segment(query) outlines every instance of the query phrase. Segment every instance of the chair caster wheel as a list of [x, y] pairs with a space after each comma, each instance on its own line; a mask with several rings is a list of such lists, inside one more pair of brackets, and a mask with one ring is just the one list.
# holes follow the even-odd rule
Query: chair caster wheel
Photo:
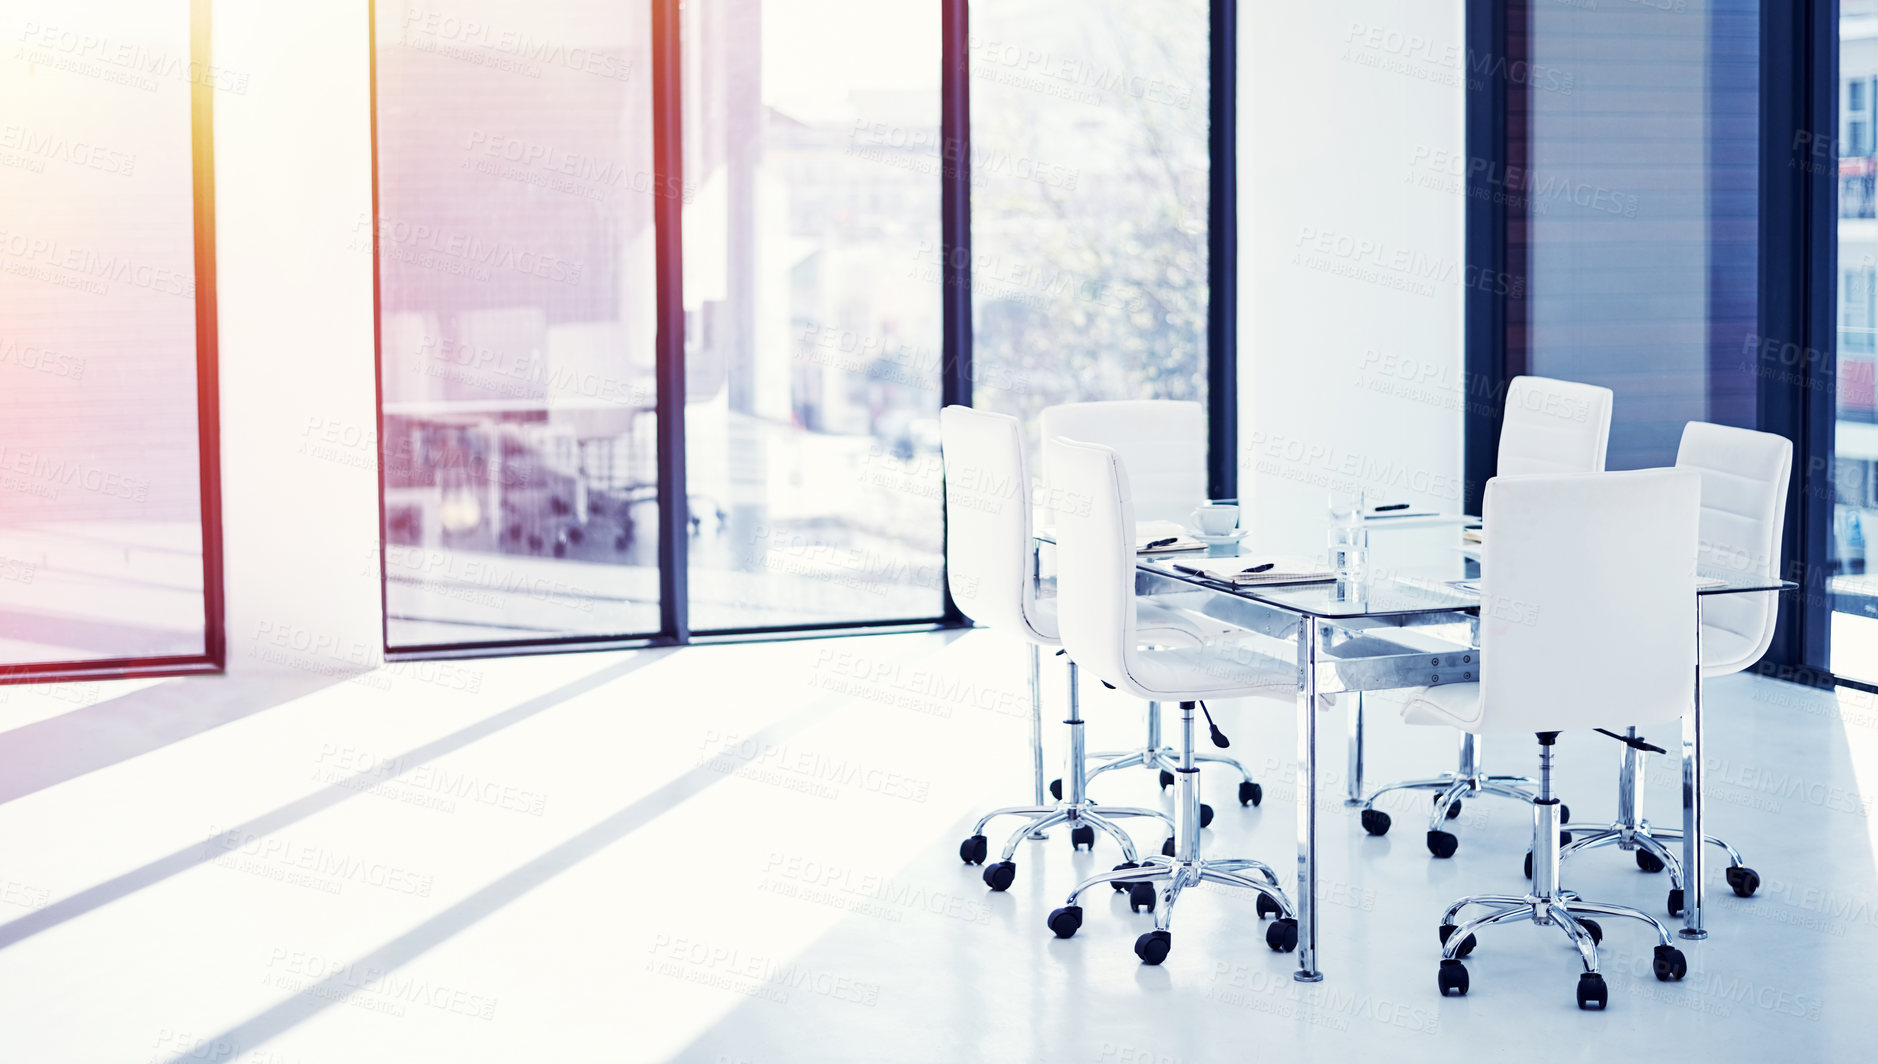
[[1175, 777], [1170, 771], [1163, 770], [1159, 772], [1159, 782], [1160, 788], [1164, 790], [1175, 783]]
[[1458, 848], [1458, 838], [1450, 833], [1438, 830], [1432, 830], [1427, 833], [1426, 842], [1429, 852], [1437, 858], [1451, 858]]
[[1664, 862], [1649, 850], [1640, 848], [1635, 853], [1635, 862], [1638, 868], [1644, 872], [1654, 874], [1662, 872], [1665, 867]]
[[1259, 893], [1256, 900], [1256, 911], [1258, 919], [1262, 920], [1269, 915], [1274, 916], [1283, 916], [1283, 909], [1276, 901], [1267, 895]]
[[1161, 849], [1162, 855], [1168, 857], [1174, 857], [1176, 852], [1176, 842], [1175, 837], [1171, 836], [1165, 840]]
[[[1456, 951], [1456, 960], [1463, 958], [1471, 954], [1477, 945], [1477, 939], [1475, 935], [1469, 934]], [[1444, 947], [1454, 932], [1458, 929], [1458, 925], [1444, 924], [1439, 927], [1438, 931], [1441, 942]]]
[[1053, 798], [1060, 801], [1062, 799], [1063, 781], [1059, 778], [1051, 781], [1048, 788], [1050, 793]]
[[1585, 929], [1592, 939], [1594, 946], [1600, 945], [1603, 937], [1603, 929], [1595, 920], [1581, 918], [1577, 921]]
[[[1463, 806], [1463, 801], [1460, 799], [1456, 799], [1449, 803], [1445, 813], [1445, 819], [1452, 820], [1458, 818], [1461, 813]], [[1434, 804], [1439, 804], [1441, 795], [1438, 793], [1432, 796], [1432, 800]]]
[[1171, 935], [1168, 931], [1156, 930], [1144, 934], [1137, 938], [1134, 947], [1135, 953], [1144, 964], [1159, 965], [1164, 961], [1171, 948]]
[[1209, 827], [1215, 817], [1215, 811], [1209, 804], [1202, 803], [1200, 809], [1200, 827], [1203, 828]]
[[1653, 973], [1658, 980], [1665, 982], [1682, 980], [1687, 975], [1687, 963], [1685, 955], [1676, 947], [1669, 945], [1660, 945], [1655, 947], [1652, 966]]
[[1389, 831], [1391, 824], [1391, 817], [1385, 812], [1374, 809], [1363, 809], [1360, 814], [1360, 822], [1365, 831], [1372, 836], [1383, 836]]
[[1241, 805], [1257, 807], [1262, 801], [1262, 786], [1256, 782], [1248, 781], [1241, 781], [1238, 790], [1238, 797]]
[[1082, 924], [1082, 910], [1080, 906], [1071, 905], [1053, 910], [1047, 918], [1047, 925], [1057, 938], [1066, 939], [1073, 937]]
[[1152, 882], [1137, 882], [1129, 885], [1129, 903], [1131, 912], [1153, 912], [1156, 906], [1158, 893]]
[[1095, 829], [1087, 824], [1073, 827], [1070, 833], [1070, 840], [1072, 844], [1072, 850], [1079, 850], [1086, 846], [1092, 851], [1095, 839]]
[[983, 875], [983, 880], [991, 890], [1001, 892], [1007, 890], [1014, 880], [1017, 865], [1009, 861], [1002, 861], [986, 866]]
[[1267, 945], [1273, 951], [1279, 953], [1289, 953], [1294, 951], [1298, 944], [1298, 928], [1296, 919], [1282, 916], [1267, 927], [1266, 936]]
[[1561, 802], [1559, 809], [1559, 824], [1567, 824], [1571, 823], [1570, 806]]
[[1685, 903], [1685, 896], [1683, 888], [1676, 888], [1669, 891], [1666, 906], [1668, 914], [1673, 917], [1678, 917], [1683, 914]]
[[[1116, 894], [1129, 890], [1130, 884], [1124, 881], [1116, 880], [1118, 881], [1111, 881], [1111, 885]], [[1140, 867], [1137, 862], [1126, 862], [1114, 866], [1113, 871], [1136, 868]]]
[[1457, 959], [1445, 959], [1441, 962], [1438, 972], [1438, 985], [1441, 996], [1465, 996], [1469, 988], [1469, 979], [1467, 971], [1463, 963]]
[[1744, 898], [1752, 896], [1760, 884], [1760, 878], [1754, 870], [1745, 866], [1730, 866], [1725, 871], [1726, 879], [1736, 895]]
[[986, 837], [982, 835], [974, 835], [961, 842], [959, 849], [959, 856], [964, 863], [971, 865], [978, 865], [983, 863], [987, 855], [988, 845]]
[[1603, 1010], [1608, 1002], [1608, 991], [1603, 977], [1597, 973], [1586, 972], [1581, 974], [1576, 991], [1577, 1003], [1581, 1010]]
[[1529, 851], [1525, 854], [1524, 861], [1524, 872], [1525, 878], [1531, 879], [1533, 874], [1533, 854]]
[[1559, 831], [1559, 842], [1561, 847], [1570, 845], [1573, 840], [1573, 836], [1571, 832], [1567, 831]]

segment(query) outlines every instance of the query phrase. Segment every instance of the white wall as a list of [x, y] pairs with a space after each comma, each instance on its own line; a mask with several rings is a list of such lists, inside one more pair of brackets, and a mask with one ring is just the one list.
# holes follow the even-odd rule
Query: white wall
[[1361, 488], [1382, 500], [1461, 508], [1462, 304], [1466, 274], [1463, 253], [1463, 80], [1468, 74], [1461, 0], [1333, 0], [1329, 2], [1242, 4], [1239, 76], [1241, 494], [1259, 538], [1283, 549], [1321, 549], [1328, 491]]
[[245, 90], [217, 92], [215, 107], [223, 520], [230, 671], [276, 668], [340, 672], [382, 657], [375, 424], [367, 5], [362, 0], [295, 5], [289, 27], [276, 3], [217, 2], [213, 22], [213, 65], [246, 75]]

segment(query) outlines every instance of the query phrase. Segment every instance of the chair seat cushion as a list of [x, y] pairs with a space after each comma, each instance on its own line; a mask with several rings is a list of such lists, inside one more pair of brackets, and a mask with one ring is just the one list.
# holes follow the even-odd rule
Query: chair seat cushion
[[[1481, 719], [1481, 685], [1476, 682], [1421, 687], [1407, 691], [1403, 712], [1404, 722], [1416, 725], [1442, 725], [1478, 732]], [[1677, 707], [1672, 705], [1638, 713], [1641, 719], [1630, 720], [1625, 717], [1625, 707], [1621, 704], [1612, 706], [1613, 718], [1600, 726], [1614, 729], [1640, 723], [1656, 723], [1669, 719]], [[1685, 713], [1689, 707], [1685, 703], [1680, 710]]]
[[[1137, 639], [1143, 646], [1201, 646], [1211, 638], [1223, 638], [1235, 628], [1193, 612], [1161, 604], [1152, 598], [1136, 598]], [[1039, 630], [1055, 633], [1059, 630], [1055, 598], [1039, 598], [1035, 603], [1034, 623]]]

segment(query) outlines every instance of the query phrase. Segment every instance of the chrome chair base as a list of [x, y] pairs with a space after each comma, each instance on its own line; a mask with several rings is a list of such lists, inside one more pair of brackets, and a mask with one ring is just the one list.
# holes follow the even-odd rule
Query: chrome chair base
[[[1172, 784], [1180, 766], [1179, 752], [1162, 741], [1160, 703], [1150, 701], [1147, 712], [1147, 734], [1144, 748], [1132, 751], [1106, 751], [1090, 754], [1089, 758], [1100, 763], [1087, 772], [1086, 782], [1104, 773], [1121, 769], [1138, 767], [1156, 772], [1162, 789]], [[1240, 776], [1237, 796], [1241, 806], [1257, 806], [1262, 802], [1263, 790], [1247, 768], [1234, 757], [1196, 753], [1193, 759], [1196, 763], [1225, 765]], [[1202, 803], [1202, 828], [1213, 820], [1213, 808]], [[1061, 779], [1051, 782], [1050, 789], [1055, 796], [1061, 797]]]
[[[1426, 840], [1429, 851], [1438, 858], [1451, 857], [1458, 847], [1458, 837], [1444, 830], [1444, 822], [1460, 815], [1463, 799], [1489, 795], [1531, 804], [1535, 800], [1537, 784], [1530, 777], [1484, 773], [1479, 769], [1479, 746], [1477, 736], [1463, 732], [1457, 770], [1430, 778], [1402, 781], [1385, 785], [1354, 804], [1360, 806], [1359, 821], [1370, 836], [1383, 836], [1390, 830], [1392, 819], [1388, 813], [1374, 807], [1379, 798], [1391, 792], [1403, 790], [1433, 791], [1433, 802], [1429, 817]], [[1569, 807], [1562, 807], [1563, 818], [1569, 818]], [[1560, 840], [1565, 843], [1573, 841], [1569, 835]]]
[[[1138, 855], [1132, 838], [1114, 820], [1128, 818], [1152, 818], [1166, 825], [1171, 833], [1175, 822], [1160, 810], [1130, 807], [1100, 806], [1086, 799], [1086, 789], [1084, 721], [1079, 717], [1078, 668], [1071, 660], [1068, 664], [1070, 716], [1065, 722], [1069, 730], [1068, 769], [1070, 781], [1069, 796], [1054, 804], [1044, 804], [1040, 797], [1033, 805], [1004, 807], [990, 812], [978, 819], [971, 834], [959, 846], [959, 857], [968, 865], [982, 864], [988, 855], [988, 841], [984, 833], [989, 822], [1001, 816], [1021, 816], [1028, 820], [1007, 839], [998, 861], [985, 866], [982, 877], [992, 891], [1004, 891], [1013, 883], [1017, 867], [1012, 859], [1021, 841], [1047, 839], [1046, 829], [1061, 824], [1069, 824], [1072, 848], [1093, 847], [1098, 829], [1117, 841], [1127, 862], [1135, 863]], [[1036, 672], [1033, 667], [1033, 699], [1036, 691]]]
[[1137, 864], [1133, 858], [1112, 870], [1086, 879], [1071, 890], [1065, 905], [1051, 912], [1046, 924], [1058, 938], [1071, 938], [1082, 924], [1081, 895], [1104, 883], [1129, 892], [1131, 911], [1146, 909], [1155, 913], [1155, 928], [1136, 939], [1135, 952], [1144, 964], [1159, 965], [1171, 949], [1170, 921], [1175, 904], [1183, 890], [1205, 883], [1239, 887], [1256, 892], [1258, 917], [1277, 916], [1266, 932], [1267, 945], [1276, 952], [1292, 952], [1298, 945], [1297, 911], [1278, 884], [1273, 868], [1255, 859], [1202, 859], [1199, 855], [1200, 804], [1199, 799], [1199, 770], [1193, 765], [1193, 702], [1182, 702], [1182, 763], [1176, 769], [1176, 822], [1174, 835], [1159, 854]]
[[[1443, 996], [1465, 996], [1469, 987], [1469, 975], [1462, 961], [1477, 947], [1476, 933], [1494, 925], [1520, 920], [1556, 928], [1570, 937], [1583, 966], [1576, 993], [1580, 1009], [1604, 1009], [1608, 1003], [1608, 989], [1598, 968], [1598, 949], [1604, 929], [1589, 916], [1602, 916], [1636, 920], [1649, 925], [1658, 936], [1651, 967], [1658, 981], [1681, 980], [1687, 973], [1687, 959], [1674, 945], [1668, 928], [1649, 914], [1629, 906], [1587, 901], [1559, 886], [1561, 805], [1550, 795], [1554, 733], [1541, 733], [1541, 772], [1538, 796], [1533, 800], [1536, 859], [1533, 863], [1534, 886], [1526, 895], [1482, 895], [1462, 897], [1445, 909], [1437, 932], [1443, 945], [1437, 985]], [[1483, 907], [1489, 911], [1457, 925], [1460, 914], [1470, 907]]]
[[[1639, 869], [1648, 873], [1668, 872], [1671, 887], [1666, 904], [1669, 916], [1682, 916], [1687, 894], [1680, 850], [1685, 834], [1682, 828], [1657, 828], [1641, 816], [1645, 763], [1641, 749], [1627, 744], [1618, 776], [1618, 817], [1607, 825], [1565, 824], [1563, 829], [1573, 838], [1561, 851], [1562, 860], [1584, 851], [1613, 845], [1633, 853]], [[1740, 852], [1722, 839], [1704, 833], [1703, 843], [1720, 848], [1729, 859], [1723, 875], [1737, 897], [1752, 897], [1761, 883], [1757, 872], [1746, 865]], [[1638, 741], [1634, 726], [1627, 730], [1630, 742]]]

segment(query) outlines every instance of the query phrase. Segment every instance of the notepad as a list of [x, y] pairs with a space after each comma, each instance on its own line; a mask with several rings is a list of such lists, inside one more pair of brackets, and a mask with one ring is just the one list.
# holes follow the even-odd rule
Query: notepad
[[[1153, 555], [1206, 549], [1206, 544], [1190, 536], [1182, 535], [1155, 539], [1137, 537], [1136, 553]], [[1161, 541], [1171, 539], [1171, 543]]]
[[[1247, 556], [1228, 558], [1206, 558], [1176, 563], [1174, 567], [1179, 571], [1238, 586], [1251, 586], [1327, 582], [1336, 580], [1336, 573], [1325, 569], [1322, 563], [1299, 557]], [[1244, 572], [1270, 563], [1272, 567], [1260, 572]]]

